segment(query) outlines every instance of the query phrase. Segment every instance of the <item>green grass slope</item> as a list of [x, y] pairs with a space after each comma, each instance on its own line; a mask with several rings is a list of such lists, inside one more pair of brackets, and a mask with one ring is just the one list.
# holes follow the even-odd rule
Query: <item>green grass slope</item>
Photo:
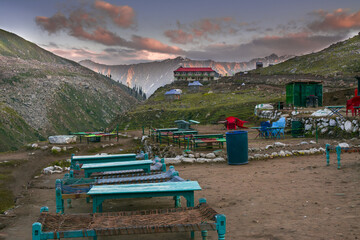
[[1, 29], [0, 30], [0, 55], [4, 56], [20, 58], [26, 60], [37, 60], [41, 62], [56, 63], [63, 64], [76, 63], [57, 56], [50, 52], [46, 51], [35, 44], [24, 39], [14, 34]]
[[324, 76], [330, 76], [332, 77], [337, 76], [352, 77], [356, 75], [360, 75], [360, 34], [347, 40], [334, 44], [323, 50], [318, 52], [292, 58], [282, 63], [253, 71], [252, 72], [261, 74], [262, 75], [271, 75], [294, 74], [308, 74]]
[[0, 103], [0, 152], [11, 150], [17, 150], [20, 145], [21, 147], [25, 143], [34, 141], [39, 140], [43, 140], [43, 138], [37, 131], [27, 124], [24, 120], [18, 113], [8, 106]]
[[[132, 129], [151, 126], [157, 128], [169, 127], [174, 126], [174, 121], [180, 119], [189, 120], [191, 119], [199, 121], [203, 124], [212, 124], [222, 120], [229, 116], [235, 116], [243, 120], [254, 121], [254, 106], [260, 102], [275, 102], [284, 100], [284, 96], [282, 96], [280, 88], [268, 90], [263, 89], [259, 90], [255, 85], [242, 86], [240, 82], [229, 82], [225, 83], [220, 81], [218, 82], [207, 83], [198, 93], [189, 92], [187, 88], [187, 83], [173, 83], [158, 89], [148, 100], [137, 106], [134, 110], [130, 111], [116, 119], [112, 124], [114, 126], [119, 123], [120, 129]], [[180, 100], [166, 100], [164, 93], [169, 90], [176, 88], [182, 89], [183, 93]]]

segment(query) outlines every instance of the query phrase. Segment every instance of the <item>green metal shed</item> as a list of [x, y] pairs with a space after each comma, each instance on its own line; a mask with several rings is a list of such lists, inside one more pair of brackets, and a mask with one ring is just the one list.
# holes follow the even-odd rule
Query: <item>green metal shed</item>
[[301, 107], [306, 107], [306, 103], [307, 97], [312, 96], [318, 97], [317, 98], [318, 102], [318, 106], [322, 106], [323, 104], [323, 90], [322, 81], [310, 80], [300, 80], [298, 81], [293, 81], [287, 84], [286, 87], [286, 104], [290, 104], [294, 106]]

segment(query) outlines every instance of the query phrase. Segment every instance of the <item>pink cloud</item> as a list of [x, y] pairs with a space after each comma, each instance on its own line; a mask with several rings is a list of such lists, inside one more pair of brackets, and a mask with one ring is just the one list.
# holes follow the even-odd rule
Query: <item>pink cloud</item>
[[168, 30], [164, 32], [165, 36], [169, 38], [171, 42], [181, 44], [185, 44], [193, 42], [193, 38], [194, 38], [192, 34], [187, 33], [180, 29], [176, 30]]
[[132, 38], [132, 41], [131, 46], [132, 46], [136, 49], [141, 49], [162, 53], [180, 54], [184, 53], [182, 52], [184, 51], [177, 47], [164, 44], [161, 42], [155, 39], [150, 38], [146, 38], [134, 35]]
[[135, 22], [135, 13], [134, 9], [129, 6], [118, 6], [102, 1], [95, 1], [95, 5], [94, 3], [95, 8], [105, 11], [110, 17], [114, 23], [120, 27], [124, 28], [128, 28], [132, 26]]
[[171, 42], [181, 44], [185, 44], [194, 42], [194, 40], [199, 39], [206, 39], [211, 41], [210, 36], [218, 34], [228, 34], [232, 35], [237, 33], [237, 25], [232, 17], [224, 17], [220, 18], [207, 18], [196, 21], [189, 24], [180, 24], [178, 21], [178, 29], [174, 30], [175, 29], [166, 30], [164, 33], [165, 36], [169, 38]]
[[360, 29], [360, 11], [354, 12], [356, 13], [351, 13], [347, 10], [339, 8], [340, 9], [338, 9], [331, 13], [327, 12], [323, 10], [319, 10], [313, 13], [320, 19], [309, 24], [308, 25], [309, 29], [313, 30], [314, 31], [344, 30], [355, 29]]
[[82, 40], [87, 40], [103, 44], [109, 46], [118, 46], [125, 47], [129, 49], [140, 50], [144, 50], [152, 52], [174, 54], [180, 54], [184, 51], [177, 47], [167, 45], [155, 39], [142, 37], [133, 35], [131, 40], [127, 40], [121, 37], [114, 32], [108, 30], [104, 21], [103, 18], [95, 17], [98, 12], [97, 11], [106, 12], [117, 26], [127, 28], [133, 25], [135, 14], [132, 8], [128, 6], [116, 6], [100, 0], [94, 3], [94, 12], [90, 12], [80, 9], [75, 9], [71, 11], [67, 17], [60, 13], [58, 13], [51, 17], [45, 17], [39, 16], [35, 18], [35, 22], [44, 30], [51, 34], [61, 30], [66, 30], [67, 34]]
[[56, 13], [54, 16], [50, 17], [38, 16], [35, 18], [35, 22], [43, 29], [49, 32], [50, 33], [54, 33], [62, 29], [67, 27], [68, 24], [67, 19], [65, 16], [60, 13]]

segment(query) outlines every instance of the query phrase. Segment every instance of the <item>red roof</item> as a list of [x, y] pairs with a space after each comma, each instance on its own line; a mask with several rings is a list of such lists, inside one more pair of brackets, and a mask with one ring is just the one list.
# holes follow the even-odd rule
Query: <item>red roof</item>
[[173, 72], [214, 72], [214, 70], [213, 69], [208, 67], [206, 68], [189, 68], [179, 67], [178, 69]]

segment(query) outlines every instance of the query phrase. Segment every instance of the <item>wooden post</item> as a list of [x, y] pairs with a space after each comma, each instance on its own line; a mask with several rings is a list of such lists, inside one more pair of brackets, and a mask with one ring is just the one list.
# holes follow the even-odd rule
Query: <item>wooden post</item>
[[330, 146], [329, 144], [326, 144], [325, 151], [326, 149], [326, 162], [327, 164], [325, 165], [329, 166], [330, 165], [329, 161], [330, 157], [330, 148], [329, 150]]
[[337, 169], [340, 169], [341, 167], [341, 162], [340, 164], [341, 158], [341, 147], [339, 146], [336, 147], [337, 158], [337, 162], [338, 166]]

